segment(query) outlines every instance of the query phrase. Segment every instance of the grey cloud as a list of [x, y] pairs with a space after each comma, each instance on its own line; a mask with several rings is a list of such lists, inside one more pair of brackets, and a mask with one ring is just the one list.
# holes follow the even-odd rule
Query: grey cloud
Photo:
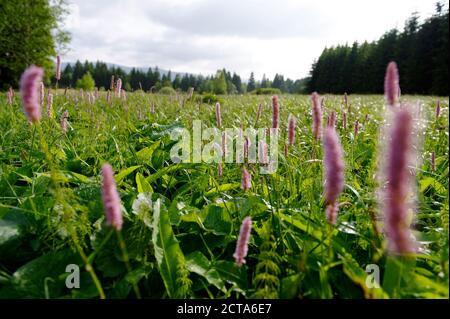
[[233, 59], [236, 53], [232, 48], [225, 46], [205, 45], [200, 42], [195, 41], [177, 32], [169, 32], [170, 34], [162, 39], [156, 39], [152, 37], [134, 38], [124, 37], [116, 41], [112, 44], [104, 35], [88, 32], [77, 33], [71, 46], [74, 48], [82, 48], [96, 50], [94, 51], [105, 53], [113, 59], [120, 61], [123, 60], [129, 60], [133, 61], [134, 65], [152, 65], [164, 63], [165, 66], [170, 67], [174, 65], [202, 62], [206, 62], [213, 65], [221, 66], [226, 60]]
[[262, 38], [281, 38], [298, 37], [319, 35], [327, 31], [326, 16], [322, 15], [318, 10], [311, 7], [290, 4], [271, 1], [266, 2], [254, 0], [239, 1], [220, 0], [216, 1], [206, 1], [180, 7], [171, 7], [161, 3], [154, 4], [147, 9], [147, 15], [151, 20], [156, 21], [168, 27], [189, 33], [201, 35], [217, 35]]

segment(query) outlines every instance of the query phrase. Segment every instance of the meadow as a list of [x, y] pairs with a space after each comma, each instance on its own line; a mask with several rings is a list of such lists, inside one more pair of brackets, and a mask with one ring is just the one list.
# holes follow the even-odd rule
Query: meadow
[[[52, 113], [47, 115], [47, 101], [42, 102], [42, 120], [30, 126], [22, 109], [22, 102], [18, 90], [10, 104], [5, 93], [0, 93], [0, 298], [301, 298], [448, 298], [448, 210], [448, 131], [449, 101], [447, 97], [401, 96], [402, 101], [420, 105], [421, 126], [417, 133], [419, 161], [414, 173], [416, 205], [412, 229], [421, 249], [412, 256], [402, 258], [389, 255], [383, 228], [383, 217], [378, 197], [383, 124], [386, 120], [386, 107], [383, 95], [349, 95], [347, 103], [342, 95], [324, 95], [323, 120], [333, 111], [337, 113], [336, 128], [342, 146], [345, 165], [345, 180], [336, 225], [328, 224], [325, 213], [322, 142], [313, 137], [310, 95], [279, 95], [280, 125], [278, 168], [273, 174], [261, 174], [258, 163], [223, 163], [221, 175], [215, 163], [172, 163], [169, 152], [175, 143], [170, 136], [174, 129], [184, 127], [190, 130], [195, 119], [210, 127], [216, 126], [215, 99], [202, 99], [200, 94], [180, 93], [169, 95], [139, 91], [126, 92], [126, 97], [111, 96], [109, 102], [105, 91], [96, 93], [73, 90], [53, 89]], [[219, 95], [222, 126], [227, 128], [252, 127], [270, 128], [272, 124], [272, 101], [270, 95]], [[106, 162], [111, 164], [122, 206], [123, 228], [118, 232], [106, 224], [102, 196], [101, 166]], [[252, 225], [245, 265], [237, 265], [233, 256], [242, 221], [251, 215]], [[68, 265], [78, 265], [80, 270], [79, 288], [67, 288]], [[295, 142], [285, 151], [289, 114], [296, 117]], [[241, 188], [241, 175], [244, 165], [252, 177], [249, 190]], [[66, 110], [67, 131], [61, 129], [60, 120]], [[436, 102], [440, 100], [440, 115], [436, 116]], [[256, 124], [259, 104], [262, 112]], [[342, 121], [346, 111], [346, 126]]]

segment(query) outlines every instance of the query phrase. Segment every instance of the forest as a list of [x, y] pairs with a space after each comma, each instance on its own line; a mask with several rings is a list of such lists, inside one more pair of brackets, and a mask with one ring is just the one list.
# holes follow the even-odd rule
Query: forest
[[449, 11], [444, 9], [443, 3], [437, 3], [435, 14], [419, 24], [419, 15], [415, 13], [407, 20], [403, 32], [395, 29], [386, 32], [379, 40], [372, 42], [354, 43], [350, 46], [346, 44], [333, 47], [325, 48], [320, 56], [312, 67], [308, 87], [309, 91], [317, 91], [331, 93], [382, 93], [382, 83], [386, 65], [390, 60], [398, 61], [399, 70], [402, 76], [400, 80], [402, 93], [415, 94], [430, 94], [443, 96], [449, 94], [449, 33]]

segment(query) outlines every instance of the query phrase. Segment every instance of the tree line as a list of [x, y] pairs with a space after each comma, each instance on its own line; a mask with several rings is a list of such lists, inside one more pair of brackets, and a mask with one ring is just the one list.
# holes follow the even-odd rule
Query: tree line
[[331, 93], [383, 93], [383, 81], [386, 65], [391, 61], [396, 61], [399, 66], [401, 93], [445, 95], [449, 95], [449, 28], [449, 17], [448, 2], [446, 11], [443, 3], [437, 3], [435, 12], [432, 16], [420, 23], [418, 13], [413, 13], [406, 23], [402, 32], [396, 29], [388, 31], [378, 40], [373, 42], [355, 43], [351, 46], [341, 45], [324, 49], [317, 61], [312, 66], [307, 90]]
[[99, 61], [94, 63], [87, 61], [83, 63], [78, 60], [73, 64], [68, 63], [62, 71], [59, 83], [59, 87], [76, 87], [82, 77], [87, 74], [91, 75], [97, 87], [107, 89], [110, 87], [111, 77], [121, 78], [124, 90], [132, 91], [141, 89], [147, 91], [154, 89], [156, 91], [164, 87], [170, 87], [176, 90], [186, 91], [191, 87], [200, 93], [207, 92], [218, 94], [240, 94], [253, 91], [260, 88], [274, 88], [279, 90], [284, 93], [300, 93], [304, 91], [305, 87], [305, 80], [298, 80], [284, 79], [284, 75], [276, 74], [271, 82], [264, 74], [261, 81], [256, 81], [252, 71], [248, 83], [245, 83], [238, 74], [229, 72], [225, 69], [218, 70], [216, 74], [207, 76], [191, 74], [178, 74], [173, 75], [171, 71], [165, 72], [160, 71], [158, 67], [150, 68], [146, 71], [133, 67], [129, 73], [117, 66], [108, 67], [106, 63]]

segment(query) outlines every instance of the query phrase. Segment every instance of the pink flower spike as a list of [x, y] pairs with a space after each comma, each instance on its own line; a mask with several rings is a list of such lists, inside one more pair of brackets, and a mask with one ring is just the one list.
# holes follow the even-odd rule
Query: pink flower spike
[[114, 75], [112, 75], [111, 78], [110, 87], [110, 91], [114, 91], [115, 90], [115, 86]]
[[355, 122], [354, 127], [354, 137], [356, 138], [359, 132], [359, 121], [358, 118]]
[[333, 110], [327, 118], [327, 126], [330, 126], [335, 127], [336, 118], [336, 114]]
[[268, 146], [264, 139], [260, 139], [258, 142], [258, 159], [260, 164], [267, 164], [269, 163], [268, 150]]
[[228, 152], [227, 141], [227, 135], [225, 130], [223, 133], [222, 131], [222, 141], [221, 145], [222, 149], [222, 156], [226, 156]]
[[68, 127], [68, 123], [67, 118], [68, 120], [69, 114], [67, 110], [62, 114], [60, 121], [60, 126], [63, 133], [67, 133]]
[[43, 82], [40, 82], [40, 93], [39, 98], [40, 104], [43, 108], [44, 102], [45, 90], [45, 86]]
[[12, 105], [13, 103], [13, 95], [14, 97], [13, 92], [11, 87], [10, 87], [7, 93], [7, 101], [9, 105]]
[[273, 97], [272, 95], [272, 106], [273, 110], [272, 119], [272, 128], [278, 128], [279, 124], [279, 107], [278, 98], [275, 94]]
[[57, 55], [56, 60], [56, 72], [55, 76], [56, 80], [60, 80], [61, 74], [61, 60], [60, 55]]
[[395, 62], [390, 62], [387, 67], [385, 76], [384, 87], [384, 91], [386, 103], [391, 106], [397, 106], [400, 95], [399, 77], [397, 65]]
[[154, 101], [152, 101], [150, 107], [150, 111], [151, 113], [155, 113], [155, 105]]
[[313, 128], [313, 135], [315, 139], [320, 139], [322, 118], [322, 112], [321, 103], [319, 95], [315, 92], [311, 93], [312, 107]]
[[115, 230], [120, 231], [123, 223], [121, 209], [121, 205], [114, 178], [114, 174], [111, 165], [105, 162], [102, 167], [102, 175], [103, 179], [102, 190], [102, 196], [106, 218], [108, 225], [112, 226]]
[[21, 76], [20, 85], [20, 91], [21, 93], [24, 111], [28, 119], [28, 121], [34, 123], [40, 121], [41, 114], [37, 91], [39, 84], [42, 80], [45, 71], [41, 68], [33, 65], [29, 66]]
[[289, 145], [294, 145], [295, 141], [296, 120], [296, 119], [293, 115], [289, 115], [288, 126], [288, 141]]
[[257, 123], [259, 119], [262, 114], [262, 103], [259, 103], [258, 109], [257, 112], [256, 119], [255, 123]]
[[243, 168], [242, 171], [242, 175], [241, 186], [244, 191], [246, 191], [250, 189], [251, 187], [251, 176], [249, 172], [248, 172], [246, 168]]
[[327, 208], [327, 215], [328, 221], [332, 224], [336, 223], [337, 205], [337, 199], [342, 191], [344, 186], [344, 168], [343, 153], [339, 138], [334, 127], [329, 125], [325, 130], [324, 137], [324, 159], [325, 193], [325, 199], [328, 206], [333, 206]]
[[438, 99], [435, 112], [436, 119], [439, 118], [441, 109], [440, 105], [440, 101]]
[[215, 106], [215, 110], [216, 122], [217, 127], [220, 128], [221, 126], [221, 107], [219, 102], [217, 102]]
[[245, 258], [247, 256], [248, 250], [248, 245], [250, 237], [252, 226], [252, 221], [250, 216], [247, 216], [243, 221], [240, 230], [240, 232], [236, 247], [235, 252], [233, 255], [234, 258], [236, 263], [239, 267], [246, 263]]
[[218, 174], [219, 177], [222, 177], [223, 173], [223, 169], [222, 164], [220, 161], [217, 166]]
[[413, 150], [412, 137], [412, 130], [413, 122], [412, 117], [407, 108], [402, 108], [397, 111], [395, 115], [393, 125], [390, 134], [390, 140], [388, 148], [386, 174], [387, 180], [387, 185], [384, 212], [386, 236], [388, 240], [388, 249], [391, 253], [398, 254], [406, 254], [416, 252], [416, 246], [414, 242], [412, 233], [409, 227], [410, 222], [408, 197], [410, 190], [411, 175], [409, 171], [410, 158]]
[[116, 93], [120, 99], [121, 96], [122, 90], [122, 80], [119, 78], [118, 77], [116, 84], [115, 91], [116, 89]]
[[49, 93], [47, 97], [47, 114], [48, 118], [52, 118], [53, 116], [53, 112], [52, 108], [53, 102], [53, 94], [51, 93]]

